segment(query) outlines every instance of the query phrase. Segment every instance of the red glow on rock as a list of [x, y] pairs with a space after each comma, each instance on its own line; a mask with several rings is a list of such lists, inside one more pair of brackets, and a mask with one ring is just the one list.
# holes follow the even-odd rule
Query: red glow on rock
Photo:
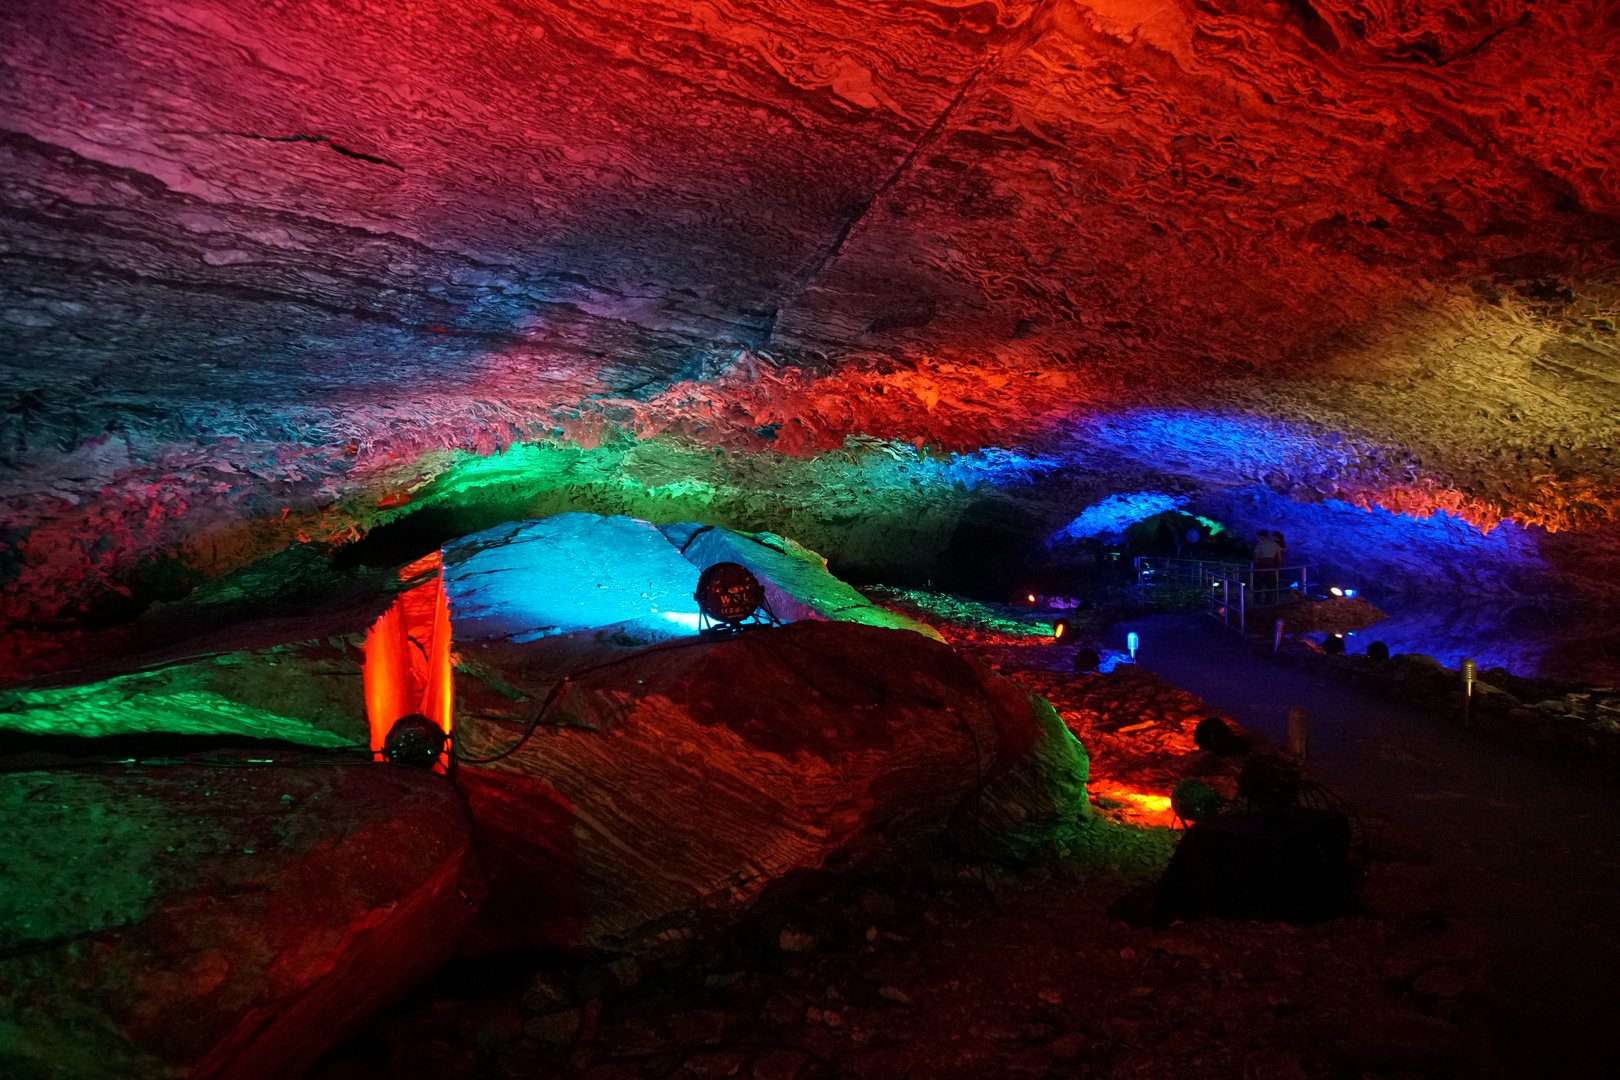
[[1090, 792], [1094, 798], [1109, 800], [1104, 806], [1111, 804], [1115, 807], [1114, 814], [1121, 820], [1140, 827], [1175, 827], [1176, 820], [1169, 795], [1139, 786], [1114, 782], [1088, 784]]
[[[432, 572], [432, 579], [401, 594], [392, 607], [376, 621], [367, 633], [363, 673], [371, 750], [379, 754], [389, 730], [400, 717], [416, 712], [427, 716], [447, 732], [451, 731], [453, 696], [448, 606], [443, 587], [440, 554], [435, 552], [401, 569], [401, 580], [410, 580]], [[436, 770], [444, 772], [445, 761]]]

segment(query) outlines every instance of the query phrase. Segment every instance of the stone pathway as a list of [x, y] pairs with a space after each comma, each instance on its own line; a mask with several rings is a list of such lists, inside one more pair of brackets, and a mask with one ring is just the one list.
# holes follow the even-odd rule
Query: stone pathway
[[1491, 968], [1499, 997], [1494, 1030], [1509, 1076], [1530, 1078], [1620, 1075], [1620, 1030], [1612, 1021], [1620, 1000], [1620, 932], [1614, 918], [1620, 893], [1620, 786], [1613, 777], [1540, 760], [1399, 704], [1368, 696], [1328, 678], [1254, 657], [1240, 639], [1196, 615], [1164, 615], [1114, 626], [1109, 644], [1121, 648], [1128, 630], [1141, 635], [1140, 663], [1277, 743], [1286, 744], [1287, 709], [1303, 705], [1312, 715], [1312, 767], [1347, 796], [1422, 835], [1453, 908], [1491, 931]]

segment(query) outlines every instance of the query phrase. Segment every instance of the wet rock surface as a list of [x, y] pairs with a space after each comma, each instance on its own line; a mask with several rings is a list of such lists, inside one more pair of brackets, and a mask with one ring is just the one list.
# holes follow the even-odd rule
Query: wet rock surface
[[481, 891], [465, 812], [444, 777], [387, 766], [282, 752], [274, 764], [236, 753], [160, 766], [65, 767], [0, 773], [8, 836], [0, 871], [0, 1073], [23, 1080], [202, 1077], [278, 1078], [297, 1074], [446, 960]]

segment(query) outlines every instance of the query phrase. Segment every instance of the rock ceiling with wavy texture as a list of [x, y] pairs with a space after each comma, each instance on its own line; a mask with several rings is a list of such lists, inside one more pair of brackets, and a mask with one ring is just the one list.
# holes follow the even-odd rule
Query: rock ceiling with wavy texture
[[[1288, 497], [1596, 534], [1612, 528], [1620, 463], [1620, 156], [1620, 4], [1595, 0], [1033, 0], [858, 3], [836, 0], [24, 0], [5, 6], [0, 271], [3, 585], [9, 616], [47, 619], [173, 555], [205, 578], [293, 540], [357, 536], [467, 465], [516, 443], [581, 451], [630, 438], [685, 457], [642, 486], [716, 483], [716, 455], [800, 460], [908, 445], [965, 453], [1011, 447], [1204, 486], [1254, 484]], [[1183, 439], [1155, 439], [1142, 418], [1181, 418]]]

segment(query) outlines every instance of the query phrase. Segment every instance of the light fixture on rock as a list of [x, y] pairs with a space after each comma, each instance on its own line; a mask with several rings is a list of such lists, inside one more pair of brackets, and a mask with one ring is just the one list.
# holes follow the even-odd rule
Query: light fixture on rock
[[449, 748], [450, 735], [431, 719], [420, 713], [412, 713], [402, 717], [393, 724], [385, 738], [382, 754], [389, 763], [427, 769], [433, 768]]
[[[705, 569], [700, 576], [694, 597], [704, 618], [716, 626], [703, 628], [733, 632], [739, 630], [751, 619], [758, 621], [757, 616], [765, 604], [765, 592], [757, 577], [745, 567], [735, 562], [717, 562]], [[778, 622], [767, 610], [768, 622]]]

